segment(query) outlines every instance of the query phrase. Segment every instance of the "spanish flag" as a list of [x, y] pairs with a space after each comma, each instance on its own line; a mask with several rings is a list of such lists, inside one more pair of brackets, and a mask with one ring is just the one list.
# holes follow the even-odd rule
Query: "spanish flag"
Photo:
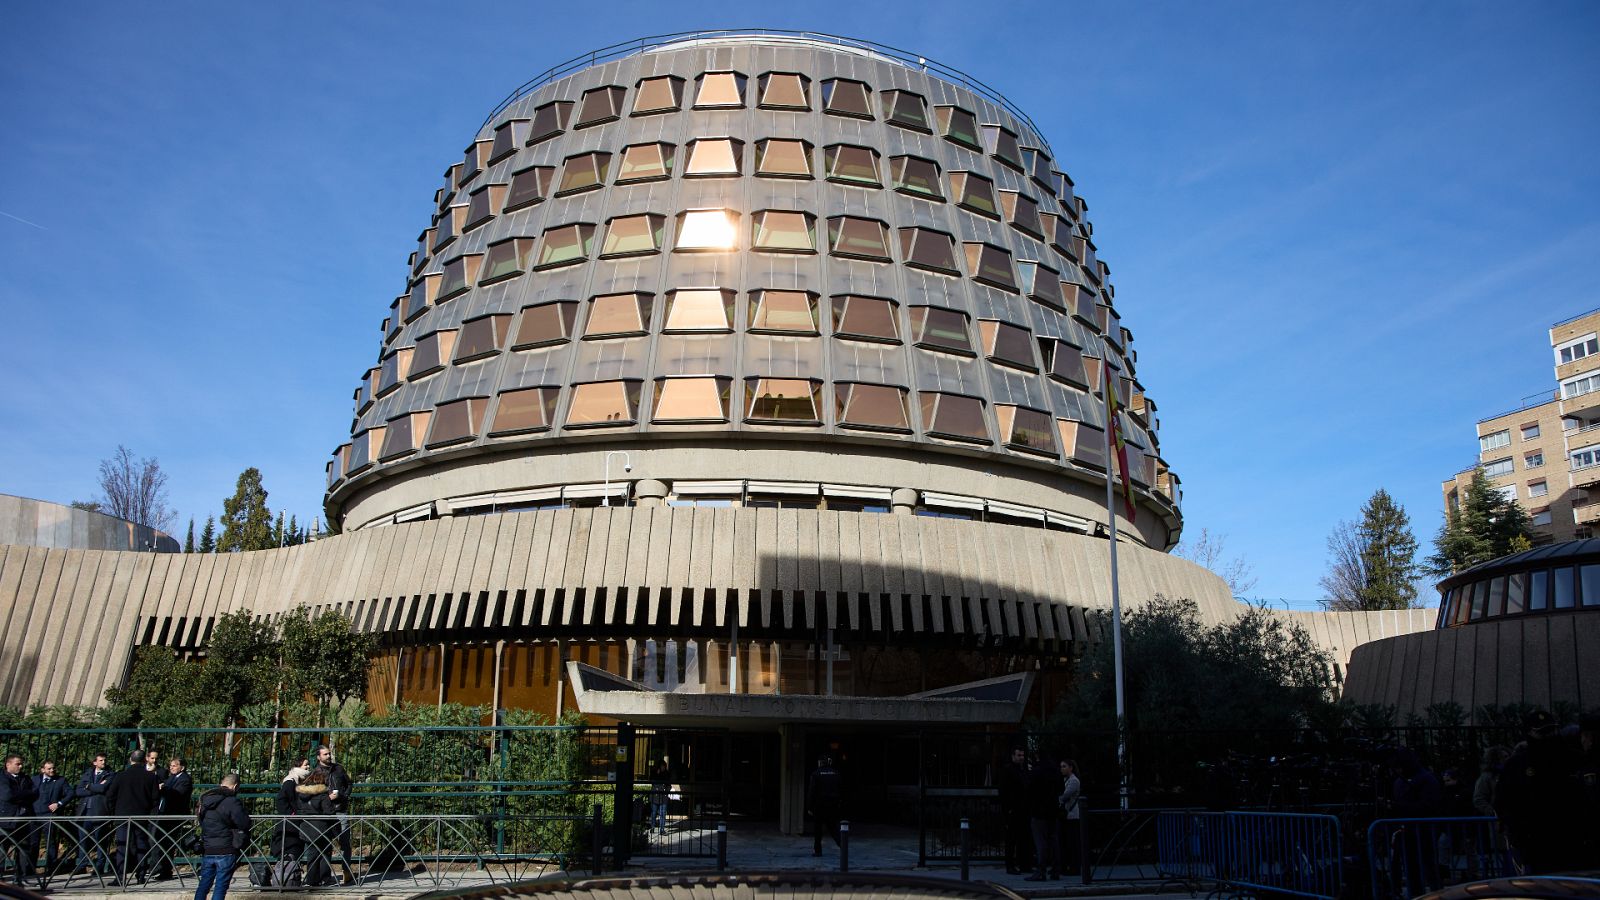
[[1116, 391], [1117, 374], [1108, 366], [1103, 366], [1103, 374], [1108, 416], [1108, 425], [1114, 446], [1117, 466], [1125, 508], [1125, 515], [1130, 523], [1134, 522], [1136, 514], [1134, 489], [1129, 468], [1128, 454], [1122, 427], [1122, 407]]

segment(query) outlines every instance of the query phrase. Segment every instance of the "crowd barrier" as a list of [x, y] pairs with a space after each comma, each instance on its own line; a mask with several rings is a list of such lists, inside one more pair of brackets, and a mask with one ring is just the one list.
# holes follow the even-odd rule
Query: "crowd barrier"
[[1496, 819], [1488, 817], [1446, 817], [1436, 818], [1381, 819], [1373, 822], [1367, 830], [1367, 849], [1372, 898], [1378, 900], [1413, 897], [1455, 884], [1516, 874], [1509, 847], [1496, 828]]
[[1343, 864], [1341, 826], [1336, 816], [1317, 814], [1236, 812], [1163, 812], [1157, 819], [1158, 870], [1164, 878], [1190, 883], [1215, 882], [1235, 888], [1335, 900], [1341, 888]]

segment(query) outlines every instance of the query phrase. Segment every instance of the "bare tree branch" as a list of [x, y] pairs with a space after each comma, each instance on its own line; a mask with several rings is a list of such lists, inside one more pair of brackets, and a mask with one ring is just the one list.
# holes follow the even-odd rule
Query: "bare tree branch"
[[101, 461], [99, 481], [102, 494], [96, 501], [102, 512], [170, 534], [177, 513], [167, 505], [167, 477], [155, 458], [136, 459], [128, 448], [120, 444], [112, 458]]
[[1358, 611], [1364, 609], [1362, 594], [1367, 582], [1366, 568], [1363, 559], [1364, 542], [1356, 522], [1340, 521], [1327, 538], [1329, 557], [1328, 571], [1318, 580], [1325, 593], [1322, 603], [1327, 610], [1342, 611]]
[[1183, 541], [1173, 550], [1173, 554], [1197, 564], [1213, 572], [1223, 579], [1236, 597], [1244, 596], [1256, 586], [1258, 580], [1254, 574], [1252, 568], [1244, 558], [1238, 556], [1225, 560], [1226, 535], [1210, 533], [1208, 528], [1202, 526], [1197, 535], [1186, 535]]

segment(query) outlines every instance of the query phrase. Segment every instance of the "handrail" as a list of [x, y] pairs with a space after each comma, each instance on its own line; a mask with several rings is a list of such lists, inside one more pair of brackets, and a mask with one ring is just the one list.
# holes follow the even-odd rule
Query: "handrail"
[[602, 63], [664, 49], [673, 44], [700, 41], [766, 37], [807, 41], [869, 51], [911, 68], [933, 73], [946, 80], [956, 82], [998, 104], [1030, 128], [1044, 150], [1055, 156], [1041, 130], [1032, 119], [996, 89], [967, 73], [912, 52], [873, 41], [805, 30], [742, 28], [738, 29], [710, 29], [659, 34], [637, 38], [596, 49], [553, 66], [516, 88], [489, 113], [480, 127], [485, 128], [514, 103], [541, 87], [565, 76]]

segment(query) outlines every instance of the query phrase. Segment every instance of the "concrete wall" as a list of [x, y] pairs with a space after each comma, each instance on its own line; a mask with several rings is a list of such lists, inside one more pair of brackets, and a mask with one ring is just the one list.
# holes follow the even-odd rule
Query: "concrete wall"
[[177, 540], [159, 531], [108, 515], [54, 503], [9, 495], [0, 494], [0, 545], [9, 545], [72, 549], [149, 551], [177, 553], [181, 548]]

